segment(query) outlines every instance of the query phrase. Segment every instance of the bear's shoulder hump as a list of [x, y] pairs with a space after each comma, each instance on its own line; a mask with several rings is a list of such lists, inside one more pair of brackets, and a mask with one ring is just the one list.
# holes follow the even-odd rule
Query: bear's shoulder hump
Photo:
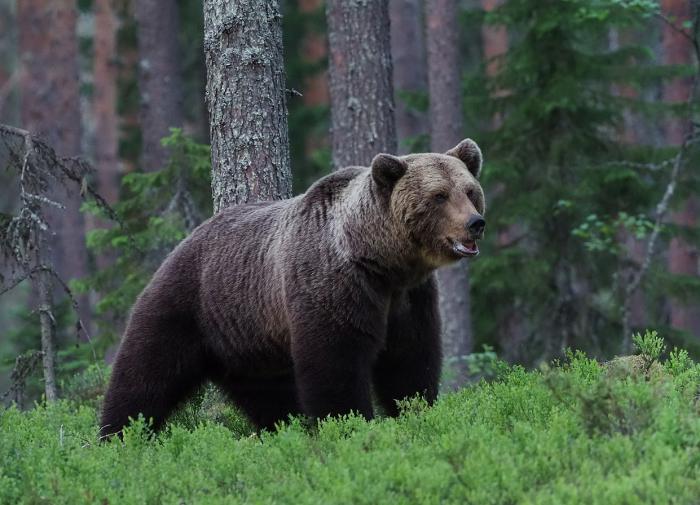
[[350, 183], [354, 179], [369, 169], [363, 167], [349, 167], [334, 172], [320, 179], [309, 188], [304, 195], [303, 199], [306, 205], [312, 205], [320, 203], [330, 203], [334, 201], [339, 193], [341, 193]]

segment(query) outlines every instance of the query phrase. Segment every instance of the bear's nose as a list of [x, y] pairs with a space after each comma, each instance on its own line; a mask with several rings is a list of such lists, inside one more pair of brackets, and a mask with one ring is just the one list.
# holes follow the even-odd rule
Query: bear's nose
[[482, 216], [477, 214], [470, 217], [466, 225], [466, 228], [469, 232], [472, 237], [476, 238], [480, 238], [483, 234], [486, 222]]

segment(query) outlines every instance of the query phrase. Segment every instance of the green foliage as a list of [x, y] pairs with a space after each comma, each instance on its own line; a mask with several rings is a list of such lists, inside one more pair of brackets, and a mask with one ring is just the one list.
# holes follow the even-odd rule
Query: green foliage
[[[639, 369], [602, 365], [577, 351], [564, 362], [527, 373], [521, 366], [505, 370], [494, 382], [483, 381], [459, 391], [442, 396], [432, 408], [417, 398], [401, 402], [402, 414], [398, 419], [383, 418], [368, 422], [355, 416], [326, 420], [310, 431], [301, 420], [293, 419], [276, 432], [253, 435], [246, 429], [228, 428], [219, 422], [194, 416], [187, 422], [173, 420], [161, 434], [153, 436], [142, 418], [126, 429], [123, 442], [96, 443], [97, 428], [95, 409], [64, 400], [23, 413], [13, 408], [0, 411], [0, 503], [326, 503], [443, 503], [508, 504], [519, 503], [694, 504], [700, 494], [698, 447], [700, 443], [700, 421], [694, 396], [700, 386], [699, 366], [676, 354], [651, 376]], [[676, 368], [679, 359], [683, 360], [683, 369]], [[207, 403], [205, 391], [199, 405]]]
[[[113, 263], [95, 273], [92, 277], [76, 283], [76, 287], [83, 290], [94, 289], [102, 295], [96, 307], [97, 312], [105, 318], [109, 316], [122, 321], [131, 306], [167, 253], [186, 236], [189, 231], [211, 214], [210, 165], [210, 147], [198, 143], [186, 136], [178, 129], [171, 129], [171, 135], [161, 141], [169, 148], [170, 157], [167, 165], [160, 170], [151, 172], [132, 172], [122, 178], [122, 197], [113, 207], [122, 224], [91, 231], [87, 237], [87, 246], [96, 254], [114, 258]], [[85, 204], [86, 211], [100, 216], [100, 210], [95, 204]]]
[[109, 381], [110, 369], [100, 361], [89, 365], [82, 370], [63, 380], [61, 384], [61, 388], [64, 398], [77, 404], [86, 405], [96, 409], [100, 406]]
[[649, 361], [657, 361], [665, 349], [665, 345], [663, 340], [656, 331], [652, 331], [646, 330], [643, 336], [639, 333], [633, 335], [633, 342], [636, 349], [640, 352], [643, 357]]
[[693, 363], [689, 356], [689, 353], [683, 349], [674, 348], [669, 354], [668, 360], [666, 364], [669, 373], [676, 376], [691, 369], [693, 365]]
[[450, 357], [444, 361], [441, 381], [443, 388], [455, 384], [461, 383], [463, 379], [460, 375], [465, 375], [464, 379], [471, 382], [475, 382], [481, 379], [491, 379], [495, 377], [507, 366], [503, 361], [499, 359], [492, 346], [484, 344], [481, 352], [474, 352], [468, 355]]
[[654, 228], [654, 222], [644, 215], [633, 216], [623, 211], [612, 219], [605, 220], [594, 214], [587, 216], [584, 222], [572, 230], [573, 235], [584, 240], [584, 247], [590, 252], [607, 252], [621, 255], [623, 247], [618, 238], [621, 230], [627, 230], [631, 236], [638, 240], [646, 238]]
[[[686, 66], [659, 66], [654, 61], [651, 46], [658, 31], [657, 3], [637, 0], [561, 1], [509, 0], [486, 15], [485, 22], [508, 29], [509, 51], [492, 62], [498, 72], [487, 72], [486, 64], [465, 79], [464, 94], [465, 109], [469, 117], [488, 118], [485, 124], [468, 123], [478, 129], [467, 133], [478, 140], [487, 156], [482, 183], [489, 195], [488, 228], [482, 254], [471, 266], [474, 324], [478, 342], [492, 344], [498, 353], [509, 345], [509, 332], [519, 331], [521, 352], [515, 358], [531, 364], [556, 355], [571, 344], [603, 357], [619, 351], [624, 274], [630, 263], [627, 239], [645, 239], [653, 229], [652, 213], [668, 182], [668, 161], [677, 150], [624, 143], [621, 134], [627, 117], [635, 117], [638, 123], [660, 122], [680, 113], [675, 107], [642, 100], [669, 78], [689, 72]], [[651, 323], [659, 327], [664, 317], [650, 310]], [[663, 293], [651, 291], [649, 307], [662, 305], [653, 301]], [[636, 90], [638, 99], [619, 93], [622, 88]], [[615, 45], [609, 42], [611, 32], [620, 34]], [[638, 45], [624, 45], [627, 40], [641, 41]], [[480, 10], [471, 16], [478, 19], [485, 15]]]
[[[105, 349], [105, 342], [84, 340], [84, 333], [79, 335], [76, 326], [76, 315], [70, 304], [69, 300], [65, 298], [54, 305], [53, 313], [56, 335], [57, 361], [56, 372], [59, 385], [71, 380], [78, 372], [91, 366], [98, 361], [97, 355], [102, 356]], [[14, 367], [17, 356], [41, 350], [41, 332], [39, 319], [36, 312], [27, 310], [26, 304], [15, 308], [16, 312], [15, 323], [5, 331], [0, 349], [0, 373], [9, 377]], [[25, 400], [21, 407], [30, 407], [33, 402], [41, 399], [44, 392], [41, 365], [38, 365], [28, 377], [23, 391]], [[8, 385], [3, 384], [0, 390], [0, 394], [4, 393]], [[29, 296], [18, 289], [17, 296]]]

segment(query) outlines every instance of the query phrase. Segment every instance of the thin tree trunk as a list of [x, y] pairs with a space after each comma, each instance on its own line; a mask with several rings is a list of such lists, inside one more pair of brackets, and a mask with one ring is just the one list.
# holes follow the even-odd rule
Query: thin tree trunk
[[138, 79], [139, 54], [137, 41], [130, 35], [137, 30], [134, 9], [135, 0], [115, 0], [112, 4], [117, 21], [116, 71], [117, 75], [117, 100], [124, 105], [118, 112], [119, 128], [119, 144], [118, 155], [122, 168], [123, 173], [129, 173], [135, 170], [140, 163], [133, 139], [141, 128], [139, 117], [140, 111], [140, 106], [135, 106], [129, 98]]
[[[305, 106], [312, 107], [325, 106], [329, 105], [328, 71], [323, 69], [307, 77], [304, 82], [303, 95], [302, 99]], [[326, 35], [315, 31], [309, 31], [304, 37], [302, 59], [307, 64], [317, 64], [325, 59], [327, 55]], [[326, 134], [320, 134], [312, 131], [305, 134], [305, 152], [307, 157], [311, 157], [314, 151], [328, 144]], [[313, 13], [321, 9], [323, 5], [323, 0], [299, 0], [299, 11], [306, 13]]]
[[19, 77], [18, 61], [17, 32], [15, 5], [11, 2], [0, 2], [0, 122], [8, 124], [17, 124], [19, 120], [19, 112], [18, 101], [15, 96], [17, 92]]
[[[674, 237], [670, 243], [668, 257], [669, 271], [675, 274], [698, 276], [698, 249], [680, 237]], [[692, 48], [688, 40], [667, 24], [664, 23], [662, 37], [663, 63], [668, 64], [688, 64], [692, 62]], [[700, 306], [696, 303], [670, 299], [670, 314], [671, 326], [690, 332], [696, 336], [700, 336]], [[671, 220], [678, 225], [691, 228], [697, 227], [700, 213], [700, 205], [696, 197], [690, 196], [680, 209], [672, 213]], [[663, 0], [660, 8], [666, 17], [679, 26], [685, 21], [691, 19], [690, 2], [683, 0]], [[691, 81], [687, 78], [677, 78], [664, 85], [663, 98], [667, 102], [680, 103], [687, 101], [691, 90]], [[684, 134], [684, 123], [680, 120], [672, 120], [666, 126], [666, 142], [673, 145], [682, 145]]]
[[[38, 294], [39, 302], [39, 312], [41, 332], [41, 339], [42, 361], [45, 391], [46, 401], [51, 402], [56, 400], [58, 396], [57, 392], [55, 366], [56, 361], [55, 334], [55, 326], [53, 310], [53, 280], [50, 272], [45, 271], [41, 271], [36, 274], [36, 279], [35, 283]], [[39, 249], [47, 246], [45, 240], [41, 237], [39, 244]], [[43, 264], [42, 259], [39, 255], [39, 264]], [[44, 234], [41, 230], [37, 234]]]
[[[77, 9], [73, 0], [18, 0], [19, 39], [23, 69], [22, 76], [22, 126], [47, 141], [62, 157], [78, 156], [81, 151], [81, 124], [76, 26]], [[85, 227], [83, 215], [79, 210], [82, 202], [76, 190], [68, 191], [65, 187], [57, 186], [49, 197], [65, 204], [65, 210], [46, 208], [46, 217], [52, 231], [52, 262], [58, 272], [64, 280], [85, 277], [88, 273], [88, 259], [85, 241]], [[91, 328], [90, 304], [87, 295], [78, 296], [81, 320], [86, 328]]]
[[291, 196], [291, 172], [290, 168], [281, 21], [279, 6], [277, 0], [249, 0], [234, 2], [223, 0], [204, 0], [204, 47], [207, 69], [207, 101], [210, 120], [210, 131], [212, 155], [212, 187], [215, 213], [229, 205], [254, 201], [287, 198]]
[[[619, 137], [620, 141], [627, 144], [636, 145], [647, 143], [644, 139], [644, 122], [641, 116], [625, 109]], [[637, 264], [638, 269], [644, 260], [647, 245], [644, 240], [640, 240], [627, 230], [622, 228], [617, 232], [619, 242], [625, 248], [627, 258]], [[629, 306], [629, 323], [633, 329], [638, 329], [645, 327], [647, 322], [644, 291], [636, 290], [632, 295], [632, 299], [626, 302]], [[626, 44], [637, 41], [629, 40], [633, 33], [613, 27], [608, 32], [608, 46], [610, 51], [616, 51], [620, 49], [621, 43]], [[626, 98], [633, 99], [639, 98], [637, 89], [628, 85], [614, 85], [612, 89], [615, 94]], [[624, 271], [619, 272], [619, 278], [625, 278]]]
[[333, 167], [337, 169], [352, 165], [368, 165], [373, 157], [380, 152], [396, 153], [397, 149], [394, 110], [388, 5], [387, 0], [368, 0], [362, 1], [328, 0], [326, 13], [328, 29], [332, 151]]
[[[56, 346], [55, 323], [53, 296], [53, 279], [52, 274], [47, 268], [53, 267], [50, 261], [51, 253], [50, 246], [46, 238], [46, 233], [37, 223], [33, 225], [34, 267], [38, 269], [32, 276], [33, 287], [38, 295], [38, 311], [40, 320], [41, 338], [42, 364], [46, 402], [54, 402], [58, 397], [55, 367], [56, 363]], [[34, 146], [31, 138], [25, 138], [26, 161], [31, 162], [33, 158]], [[21, 177], [24, 178], [24, 171]]]
[[[455, 145], [464, 137], [462, 112], [459, 47], [458, 7], [456, 0], [426, 0], [426, 41], [428, 60], [428, 75], [430, 106], [430, 123], [431, 149], [436, 152], [443, 152]], [[468, 267], [464, 260], [449, 267], [442, 268], [438, 272], [440, 299], [440, 311], [443, 324], [443, 351], [447, 360], [456, 360], [470, 353], [473, 347]], [[457, 366], [457, 385], [463, 381], [465, 371], [461, 366]]]
[[179, 15], [177, 0], [137, 0], [134, 5], [138, 29], [139, 51], [139, 88], [141, 99], [141, 110], [142, 148], [141, 161], [143, 170], [148, 171], [162, 169], [167, 160], [167, 151], [161, 144], [161, 138], [168, 136], [170, 127], [182, 127], [183, 122], [182, 101], [183, 90], [180, 64]]
[[393, 67], [393, 80], [395, 92], [396, 108], [395, 114], [399, 153], [403, 154], [409, 152], [407, 142], [421, 135], [427, 134], [427, 118], [425, 113], [410, 107], [400, 95], [403, 92], [416, 93], [427, 92], [427, 76], [423, 22], [423, 0], [389, 0], [389, 13], [391, 24], [391, 51]]
[[95, 7], [94, 21], [95, 25], [94, 42], [94, 87], [93, 110], [95, 125], [95, 163], [97, 171], [97, 186], [99, 194], [110, 204], [118, 201], [119, 191], [118, 134], [117, 97], [116, 33], [117, 21], [112, 8], [112, 0], [95, 0]]
[[[515, 362], [522, 359], [524, 346], [527, 339], [526, 325], [522, 314], [514, 304], [509, 312], [502, 320], [498, 321], [498, 340], [501, 357], [510, 362]], [[483, 58], [486, 63], [486, 73], [491, 78], [496, 77], [501, 70], [499, 57], [503, 56], [508, 50], [508, 33], [505, 26], [496, 26], [484, 23], [481, 30], [481, 35], [483, 47]], [[497, 243], [501, 247], [506, 247], [522, 232], [517, 225], [510, 225], [498, 231]], [[502, 0], [481, 0], [482, 9], [486, 12], [490, 12], [502, 5]], [[501, 115], [495, 115], [492, 119], [492, 128], [497, 128], [501, 125], [502, 119]], [[498, 96], [507, 92], [507, 90], [496, 90], [494, 95]]]

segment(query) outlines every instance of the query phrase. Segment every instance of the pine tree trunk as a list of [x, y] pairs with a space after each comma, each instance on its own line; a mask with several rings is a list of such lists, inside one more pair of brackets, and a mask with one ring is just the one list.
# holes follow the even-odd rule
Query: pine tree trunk
[[[426, 40], [428, 63], [428, 81], [429, 85], [431, 150], [435, 152], [443, 152], [454, 146], [464, 137], [461, 98], [461, 70], [459, 52], [458, 9], [456, 0], [426, 0]], [[447, 361], [454, 361], [470, 353], [473, 347], [468, 267], [465, 260], [448, 267], [442, 268], [438, 272], [440, 299], [440, 311], [443, 324], [443, 352]], [[456, 386], [464, 380], [465, 370], [458, 364]]]
[[17, 36], [17, 29], [15, 7], [12, 2], [0, 2], [0, 122], [7, 124], [19, 124], [19, 111], [18, 102], [15, 98], [19, 78]]
[[170, 127], [182, 127], [183, 122], [182, 103], [182, 82], [180, 62], [179, 21], [178, 0], [137, 0], [134, 5], [138, 29], [139, 51], [139, 89], [141, 100], [141, 111], [140, 116], [142, 135], [142, 150], [141, 161], [143, 170], [150, 171], [163, 168], [167, 160], [167, 151], [161, 144], [161, 138], [168, 136]]
[[204, 0], [204, 47], [207, 69], [207, 101], [210, 120], [210, 131], [212, 155], [212, 187], [215, 212], [229, 205], [248, 202], [291, 197], [291, 181], [282, 39], [281, 18], [278, 0], [244, 0], [233, 2], [226, 0]]
[[[674, 274], [696, 276], [700, 275], [698, 268], [698, 249], [680, 237], [674, 237], [670, 243], [668, 257], [669, 271]], [[689, 64], [693, 61], [691, 43], [682, 35], [664, 22], [662, 38], [663, 62], [667, 64]], [[696, 336], [700, 336], [700, 307], [697, 302], [686, 302], [675, 299], [670, 299], [670, 318], [672, 327], [690, 332]], [[678, 210], [672, 213], [671, 218], [675, 224], [693, 229], [698, 227], [700, 211], [700, 204], [697, 197], [691, 196]], [[691, 91], [691, 83], [689, 78], [677, 78], [667, 83], [663, 90], [663, 99], [668, 102], [679, 103], [687, 101]], [[685, 21], [691, 19], [690, 2], [683, 0], [662, 0], [661, 7], [663, 14], [679, 26]], [[680, 146], [684, 139], [685, 123], [679, 120], [672, 120], [666, 126], [666, 139], [668, 144]]]
[[119, 194], [118, 134], [117, 99], [116, 35], [117, 21], [112, 8], [112, 0], [95, 0], [94, 7], [94, 22], [95, 26], [94, 39], [94, 91], [92, 107], [95, 124], [95, 163], [97, 174], [97, 187], [100, 194], [110, 204], [117, 201]]
[[[22, 127], [46, 140], [62, 157], [78, 156], [81, 152], [81, 123], [76, 25], [77, 9], [73, 0], [18, 0], [19, 39], [23, 69], [21, 84], [22, 100]], [[85, 277], [88, 272], [88, 261], [85, 240], [85, 225], [83, 215], [79, 210], [82, 202], [77, 190], [56, 186], [50, 197], [64, 204], [66, 209], [45, 208], [47, 220], [54, 235], [50, 237], [52, 253], [52, 264], [64, 280]], [[88, 295], [78, 297], [81, 319], [87, 329], [91, 326], [91, 316]]]
[[423, 0], [389, 0], [389, 13], [391, 24], [391, 51], [393, 67], [393, 81], [395, 93], [396, 107], [395, 115], [398, 140], [398, 153], [403, 154], [408, 152], [407, 142], [421, 135], [427, 134], [427, 118], [425, 113], [408, 106], [400, 96], [402, 92], [413, 93], [427, 92], [427, 76], [423, 22]]
[[[308, 107], [328, 106], [330, 98], [329, 94], [328, 71], [324, 69], [306, 77], [302, 93], [303, 104]], [[327, 46], [325, 34], [310, 30], [305, 35], [302, 47], [302, 62], [309, 65], [319, 65], [327, 56]], [[327, 139], [326, 132], [308, 131], [305, 135], [305, 154], [310, 159], [316, 150], [327, 145]], [[323, 6], [323, 0], [299, 0], [299, 11], [309, 14], [319, 11]]]
[[394, 111], [389, 21], [387, 0], [370, 0], [362, 1], [328, 0], [326, 13], [328, 29], [331, 112], [332, 156], [334, 169], [355, 165], [368, 165], [378, 152], [397, 153]]

